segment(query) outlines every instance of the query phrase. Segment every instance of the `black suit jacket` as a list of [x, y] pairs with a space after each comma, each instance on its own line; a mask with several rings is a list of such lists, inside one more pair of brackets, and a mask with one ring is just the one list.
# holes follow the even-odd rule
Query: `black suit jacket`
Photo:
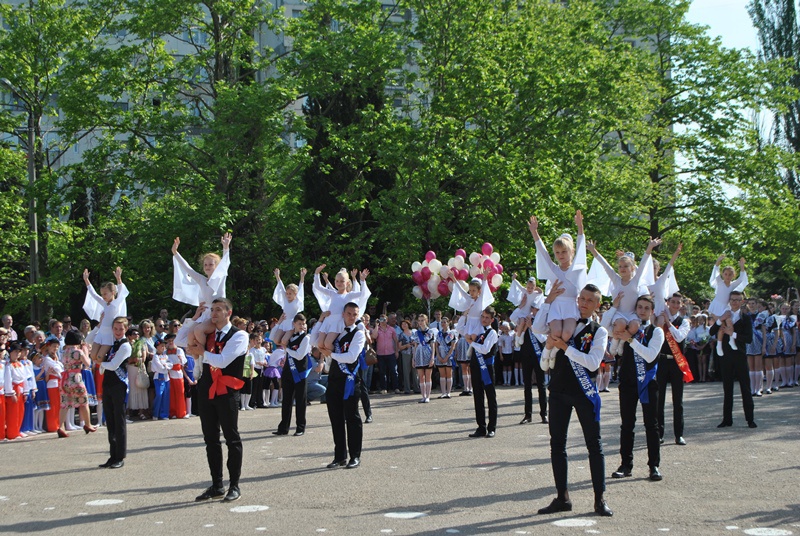
[[[734, 330], [736, 337], [737, 350], [732, 350], [729, 343], [730, 338], [726, 333], [723, 337], [722, 341], [724, 345], [726, 355], [732, 355], [746, 357], [746, 345], [751, 343], [753, 339], [753, 328], [752, 321], [749, 316], [743, 311], [741, 311], [739, 320], [734, 325]], [[709, 331], [712, 336], [716, 335], [719, 330], [720, 326], [715, 323]]]

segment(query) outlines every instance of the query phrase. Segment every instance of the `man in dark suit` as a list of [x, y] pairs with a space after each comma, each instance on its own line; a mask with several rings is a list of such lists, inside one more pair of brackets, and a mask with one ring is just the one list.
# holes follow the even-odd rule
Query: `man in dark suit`
[[[746, 353], [746, 346], [752, 342], [753, 328], [750, 318], [741, 309], [744, 300], [742, 292], [732, 291], [729, 302], [732, 315], [733, 327], [722, 327], [718, 324], [713, 325], [710, 331], [711, 336], [717, 335], [722, 338], [724, 353], [719, 359], [722, 377], [724, 398], [723, 405], [723, 419], [717, 428], [722, 428], [732, 426], [733, 393], [733, 386], [736, 379], [739, 383], [745, 415], [749, 428], [757, 428], [754, 418], [754, 405], [750, 387], [749, 371]], [[735, 350], [729, 345], [732, 337], [736, 340], [737, 349]]]

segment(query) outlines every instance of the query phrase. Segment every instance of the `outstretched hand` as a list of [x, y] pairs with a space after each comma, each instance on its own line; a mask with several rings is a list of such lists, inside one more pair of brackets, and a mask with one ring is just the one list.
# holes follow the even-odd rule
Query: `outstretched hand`
[[539, 224], [538, 219], [532, 215], [529, 220], [528, 225], [530, 231], [534, 239], [535, 240], [539, 240], [538, 226]]
[[178, 249], [180, 244], [180, 238], [176, 237], [174, 240], [171, 250], [173, 255], [175, 255], [178, 253]]
[[315, 270], [315, 275], [319, 275], [326, 266], [326, 264], [320, 264]]
[[276, 278], [277, 282], [281, 280], [280, 274], [280, 270], [279, 268], [275, 268], [273, 273]]
[[566, 291], [560, 280], [556, 279], [552, 285], [549, 293], [544, 302], [551, 305], [555, 299]]
[[121, 267], [117, 266], [114, 272], [114, 275], [117, 282], [117, 284], [121, 284], [122, 283], [121, 278], [122, 271]]
[[232, 239], [232, 235], [230, 232], [226, 232], [222, 237], [221, 242], [223, 247], [223, 251], [228, 251], [230, 247], [230, 244]]
[[578, 231], [578, 235], [584, 235], [583, 216], [581, 210], [577, 210], [574, 219]]
[[652, 239], [652, 237], [649, 241], [647, 248], [647, 253], [652, 253], [652, 250], [657, 247], [663, 242], [660, 238]]
[[90, 285], [89, 277], [90, 273], [88, 270], [89, 269], [84, 269], [82, 276], [84, 281], [88, 287], [88, 285]]

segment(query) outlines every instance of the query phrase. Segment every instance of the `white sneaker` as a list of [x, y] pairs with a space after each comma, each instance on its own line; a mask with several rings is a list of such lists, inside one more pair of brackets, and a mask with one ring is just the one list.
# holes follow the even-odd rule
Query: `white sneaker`
[[550, 369], [550, 360], [549, 355], [551, 350], [546, 348], [542, 351], [542, 355], [540, 359], [540, 366], [545, 373]]
[[731, 338], [729, 340], [729, 344], [732, 350], [738, 350], [738, 346], [736, 344], [735, 339]]
[[716, 344], [716, 350], [718, 355], [723, 355], [723, 345], [722, 341], [718, 341]]
[[187, 414], [182, 418], [185, 419], [189, 419], [191, 418], [191, 414]]

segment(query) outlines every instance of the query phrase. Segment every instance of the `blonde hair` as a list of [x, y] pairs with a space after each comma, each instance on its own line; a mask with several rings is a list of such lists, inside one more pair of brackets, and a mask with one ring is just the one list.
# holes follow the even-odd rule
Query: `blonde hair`
[[203, 264], [206, 258], [211, 258], [214, 260], [215, 264], [219, 264], [221, 261], [221, 257], [217, 254], [212, 252], [208, 252], [200, 256], [200, 263]]
[[657, 259], [653, 258], [652, 257], [653, 268], [655, 273], [658, 273], [660, 270], [660, 263]]
[[570, 252], [573, 257], [575, 252], [575, 247], [574, 242], [572, 238], [569, 234], [565, 233], [560, 236], [554, 241], [553, 248], [554, 249], [557, 247], [566, 247]]
[[101, 284], [100, 288], [101, 292], [104, 289], [108, 289], [112, 294], [115, 298], [117, 295], [117, 285], [112, 282], [105, 282]]
[[290, 290], [294, 290], [295, 292], [299, 292], [299, 286], [293, 283], [288, 285], [287, 285], [285, 289], [286, 291]]
[[636, 265], [633, 259], [627, 255], [623, 255], [617, 259], [618, 264], [624, 262], [628, 263], [631, 267], [632, 269], [636, 269]]
[[428, 318], [426, 314], [418, 314], [416, 318], [418, 322], [420, 319], [424, 319], [426, 323], [428, 322]]
[[720, 272], [720, 274], [724, 273], [725, 271], [730, 270], [733, 274], [735, 278], [736, 272], [734, 266], [728, 265], [730, 266], [725, 266]]
[[347, 268], [341, 268], [337, 273], [335, 277], [337, 277], [341, 274], [342, 274], [346, 282], [350, 280], [349, 274], [346, 269]]

